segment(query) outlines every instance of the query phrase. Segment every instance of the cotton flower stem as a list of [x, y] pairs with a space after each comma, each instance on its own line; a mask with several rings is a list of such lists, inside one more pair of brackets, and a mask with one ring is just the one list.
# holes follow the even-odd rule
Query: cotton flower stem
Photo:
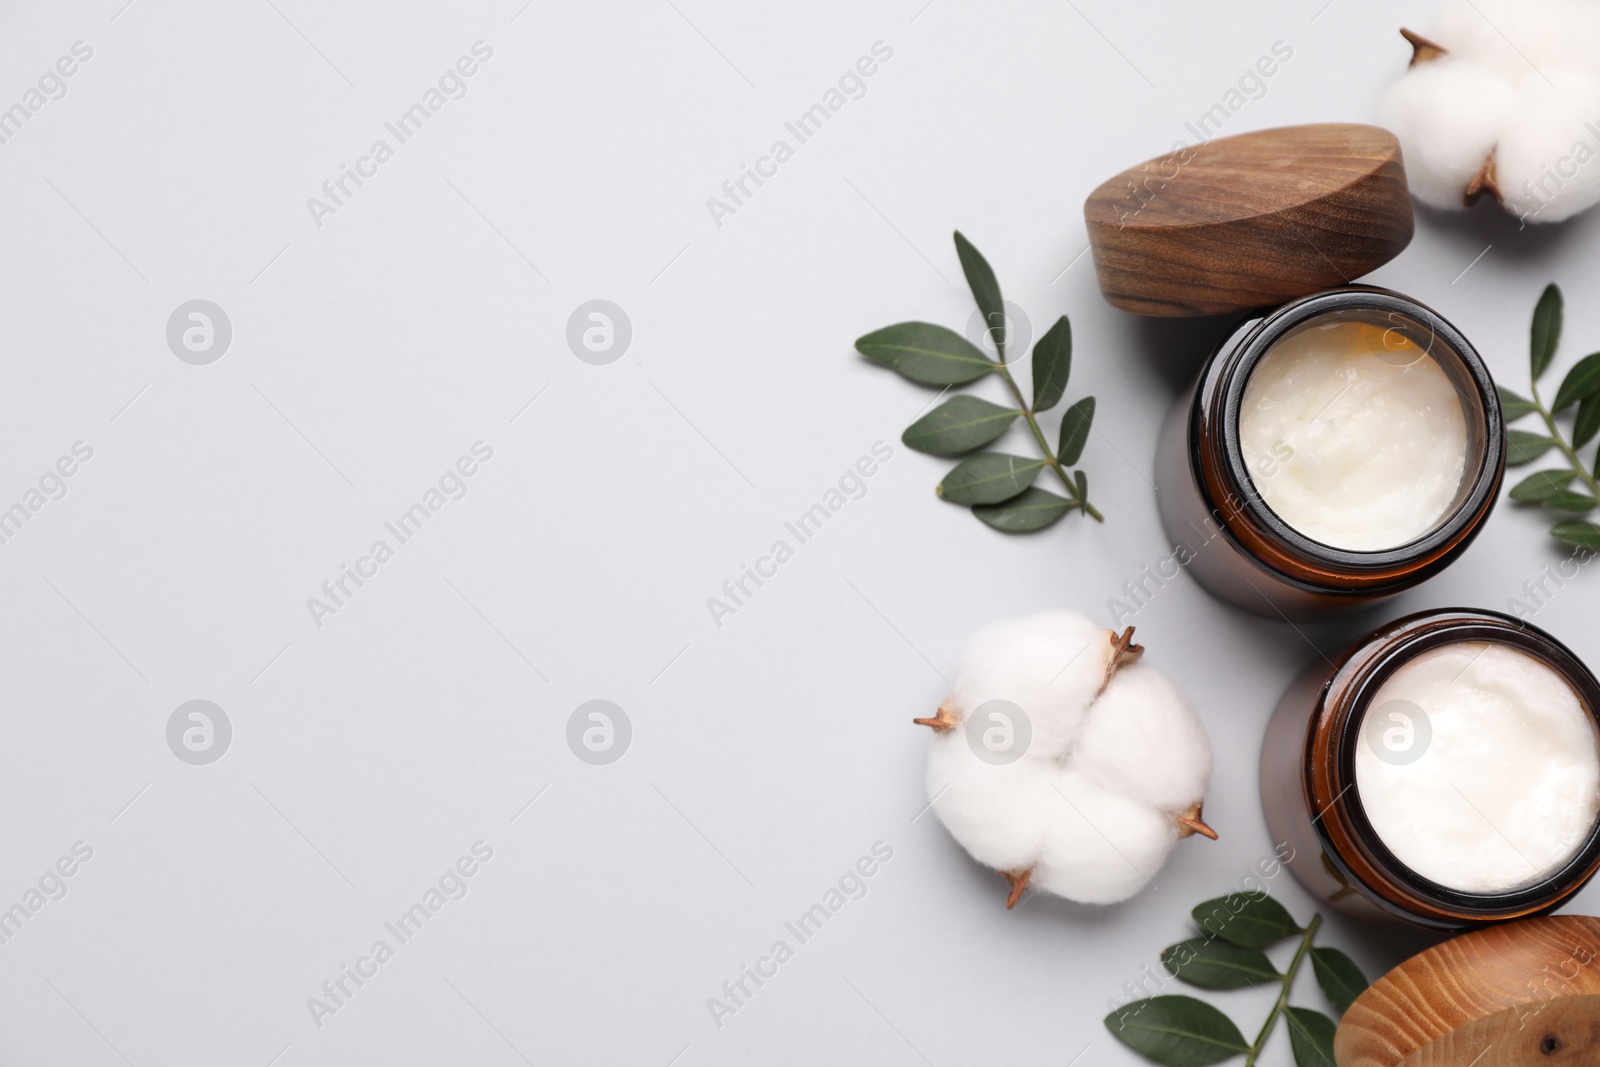
[[1085, 499], [1079, 497], [1076, 486], [1049, 445], [1030, 406], [1026, 403], [1020, 389], [1004, 363], [995, 363], [996, 370], [1011, 392], [1044, 457], [1046, 464], [1053, 470], [1065, 489], [1068, 498], [1071, 502], [1097, 521], [1104, 522], [1104, 516]]
[[1539, 394], [1537, 382], [1532, 382], [1531, 387], [1531, 399], [1538, 413], [1548, 429], [1549, 433], [1575, 473], [1588, 489], [1593, 498], [1600, 499], [1600, 485], [1596, 478], [1580, 460], [1559, 429], [1553, 415], [1547, 408]]
[[1279, 995], [1255, 1040], [1247, 1052], [1243, 1067], [1255, 1067], [1257, 1059], [1270, 1036], [1280, 1015], [1285, 1012], [1292, 987], [1300, 967], [1312, 944], [1313, 939], [1321, 923], [1321, 914], [1316, 914], [1305, 929], [1300, 942], [1287, 970], [1281, 978], [1282, 986]]

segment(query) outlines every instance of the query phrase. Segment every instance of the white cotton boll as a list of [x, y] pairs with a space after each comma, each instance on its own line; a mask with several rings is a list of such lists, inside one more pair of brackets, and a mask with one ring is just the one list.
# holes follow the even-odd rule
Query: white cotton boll
[[1515, 83], [1484, 64], [1452, 54], [1416, 65], [1392, 87], [1380, 107], [1380, 122], [1395, 134], [1401, 145], [1410, 190], [1417, 199], [1435, 208], [1458, 210], [1464, 207], [1464, 190], [1482, 168], [1499, 139], [1512, 105]]
[[1142, 662], [1117, 669], [1086, 721], [1073, 751], [1073, 763], [1104, 787], [1135, 797], [1167, 813], [1182, 814], [1202, 803], [1213, 767], [1212, 751], [1204, 725], [1192, 704], [1176, 686], [1156, 669]]
[[1500, 76], [1514, 81], [1529, 70], [1528, 61], [1511, 42], [1521, 42], [1524, 49], [1544, 36], [1539, 33], [1529, 34], [1530, 23], [1536, 26], [1546, 13], [1541, 9], [1536, 16], [1533, 11], [1551, 6], [1542, 0], [1446, 0], [1441, 6], [1433, 26], [1426, 34], [1429, 39], [1446, 48], [1453, 56], [1470, 57]]
[[1552, 69], [1546, 82], [1544, 74], [1528, 74], [1517, 86], [1512, 109], [1517, 118], [1501, 133], [1495, 155], [1495, 178], [1505, 209], [1531, 223], [1559, 222], [1600, 202], [1600, 77]]
[[1041, 855], [1051, 806], [1061, 802], [1051, 785], [1057, 766], [1051, 761], [1027, 757], [1001, 767], [987, 763], [974, 754], [961, 730], [952, 730], [935, 738], [929, 760], [926, 782], [928, 795], [940, 820], [960, 845], [977, 861], [998, 871], [1023, 871], [1034, 865]]
[[988, 701], [1003, 700], [1016, 705], [1026, 715], [1032, 732], [1029, 754], [1061, 755], [1073, 741], [1096, 691], [1104, 682], [1113, 650], [1111, 631], [1075, 612], [1056, 610], [995, 622], [975, 633], [954, 672], [949, 703], [961, 721]]
[[[1529, 41], [1528, 59], [1544, 71], [1565, 70], [1581, 71], [1593, 69], [1600, 54], [1600, 7], [1591, 0], [1543, 0], [1543, 2], [1522, 4], [1526, 37], [1513, 39]], [[1525, 71], [1533, 69], [1525, 64]]]
[[1055, 778], [1058, 789], [1041, 858], [1029, 882], [1033, 887], [1084, 903], [1111, 904], [1128, 899], [1150, 884], [1179, 838], [1179, 827], [1170, 816], [1150, 805], [1105, 789], [1086, 775], [1068, 767]]

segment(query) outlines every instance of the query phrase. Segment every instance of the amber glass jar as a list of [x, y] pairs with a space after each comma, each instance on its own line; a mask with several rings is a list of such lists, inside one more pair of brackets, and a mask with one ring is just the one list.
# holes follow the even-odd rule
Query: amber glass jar
[[1364, 716], [1374, 694], [1402, 666], [1425, 652], [1458, 642], [1485, 642], [1510, 646], [1549, 667], [1566, 682], [1600, 731], [1600, 682], [1572, 652], [1548, 633], [1505, 615], [1482, 610], [1450, 609], [1414, 614], [1373, 631], [1330, 663], [1318, 660], [1288, 688], [1267, 728], [1261, 760], [1263, 806], [1273, 840], [1293, 848], [1289, 869], [1313, 895], [1346, 912], [1365, 919], [1397, 920], [1434, 930], [1454, 930], [1538, 913], [1557, 907], [1578, 892], [1600, 866], [1600, 821], [1568, 861], [1532, 884], [1498, 894], [1465, 893], [1432, 882], [1408, 868], [1390, 852], [1368, 818], [1356, 780], [1355, 762]]
[[[1248, 610], [1274, 618], [1309, 619], [1371, 604], [1428, 580], [1461, 555], [1479, 531], [1497, 499], [1505, 464], [1502, 414], [1491, 376], [1471, 344], [1447, 321], [1422, 304], [1400, 294], [1373, 287], [1349, 286], [1301, 298], [1240, 324], [1211, 355], [1192, 386], [1175, 404], [1161, 432], [1156, 458], [1158, 502], [1165, 530], [1196, 579], [1214, 594]], [[1404, 338], [1410, 349], [1436, 361], [1459, 397], [1466, 426], [1466, 459], [1456, 496], [1434, 527], [1407, 543], [1377, 551], [1352, 551], [1317, 542], [1289, 525], [1267, 505], [1251, 480], [1240, 438], [1241, 408], [1250, 374], [1274, 344], [1301, 328], [1340, 322], [1367, 323]]]

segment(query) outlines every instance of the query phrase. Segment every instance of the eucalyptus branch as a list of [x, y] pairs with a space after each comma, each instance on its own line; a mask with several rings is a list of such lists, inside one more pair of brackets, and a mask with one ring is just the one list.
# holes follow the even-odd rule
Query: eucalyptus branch
[[[1502, 387], [1499, 391], [1503, 418], [1508, 424], [1535, 412], [1543, 422], [1546, 434], [1510, 428], [1505, 431], [1506, 464], [1510, 467], [1530, 464], [1553, 449], [1565, 459], [1565, 468], [1542, 469], [1521, 479], [1509, 492], [1514, 501], [1539, 506], [1569, 517], [1551, 527], [1551, 534], [1560, 541], [1581, 548], [1600, 549], [1600, 525], [1577, 517], [1600, 509], [1600, 471], [1580, 461], [1577, 451], [1600, 433], [1600, 352], [1583, 357], [1568, 370], [1550, 403], [1544, 401], [1537, 382], [1550, 367], [1559, 344], [1563, 320], [1563, 299], [1559, 286], [1547, 285], [1535, 308], [1530, 333], [1531, 400]], [[1557, 423], [1557, 416], [1576, 404], [1570, 442]], [[1572, 489], [1575, 480], [1583, 491]]]
[[[1265, 893], [1238, 893], [1199, 904], [1191, 913], [1204, 935], [1169, 946], [1160, 957], [1169, 976], [1202, 990], [1229, 990], [1277, 984], [1278, 994], [1254, 1041], [1248, 1044], [1236, 1025], [1221, 1010], [1202, 1000], [1187, 995], [1161, 995], [1128, 1003], [1104, 1018], [1108, 1030], [1119, 1041], [1152, 1062], [1172, 1067], [1217, 1063], [1243, 1054], [1245, 1067], [1255, 1067], [1281, 1017], [1288, 1024], [1290, 1047], [1297, 1067], [1335, 1067], [1332, 1046], [1337, 1023], [1323, 1012], [1289, 1004], [1299, 969], [1308, 958], [1324, 996], [1337, 1012], [1345, 1012], [1369, 984], [1357, 964], [1344, 952], [1312, 945], [1322, 919], [1316, 914], [1302, 929], [1279, 903]], [[1264, 950], [1297, 935], [1299, 941], [1286, 969], [1280, 972]]]
[[[1009, 408], [966, 394], [957, 394], [912, 424], [901, 437], [908, 448], [939, 456], [965, 456], [939, 483], [937, 494], [947, 502], [969, 506], [977, 519], [1002, 532], [1021, 533], [1043, 529], [1075, 510], [1103, 523], [1104, 515], [1089, 502], [1087, 473], [1074, 467], [1088, 440], [1094, 413], [1094, 397], [1082, 397], [1064, 412], [1057, 445], [1053, 450], [1036, 416], [1062, 401], [1071, 367], [1071, 329], [1064, 314], [1039, 338], [1032, 351], [1032, 399], [1025, 397], [1007, 363], [1008, 326], [1004, 300], [992, 269], [979, 252], [959, 232], [954, 235], [958, 256], [998, 358], [992, 359], [972, 341], [947, 328], [920, 322], [899, 323], [864, 336], [855, 343], [859, 353], [921, 385], [946, 388], [970, 383], [997, 373], [1017, 405]], [[1000, 437], [1020, 417], [1026, 424], [1042, 454], [1042, 459], [982, 450]], [[1065, 491], [1064, 497], [1033, 485], [1040, 472], [1049, 467]]]

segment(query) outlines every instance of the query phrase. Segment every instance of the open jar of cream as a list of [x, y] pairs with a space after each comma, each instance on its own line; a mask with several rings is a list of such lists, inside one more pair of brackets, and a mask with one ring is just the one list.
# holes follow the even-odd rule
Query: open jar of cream
[[1400, 294], [1364, 286], [1346, 286], [1302, 298], [1241, 324], [1219, 347], [1167, 418], [1156, 457], [1158, 502], [1168, 537], [1187, 550], [1187, 569], [1213, 593], [1256, 613], [1299, 619], [1372, 603], [1422, 582], [1447, 566], [1468, 547], [1495, 504], [1505, 465], [1502, 416], [1490, 373], [1466, 339], [1433, 310]]
[[1600, 867], [1600, 682], [1569, 649], [1544, 631], [1495, 612], [1453, 609], [1411, 615], [1371, 633], [1329, 664], [1318, 661], [1286, 691], [1268, 727], [1261, 763], [1263, 804], [1274, 840], [1293, 848], [1288, 867], [1312, 893], [1360, 917], [1396, 919], [1432, 929], [1451, 930], [1546, 911], [1569, 899]]
[[1258, 131], [1184, 147], [1120, 173], [1092, 192], [1083, 209], [1100, 287], [1109, 304], [1146, 317], [1243, 316], [1172, 410], [1155, 457], [1158, 501], [1175, 558], [1212, 593], [1268, 617], [1310, 617], [1370, 603], [1419, 583], [1450, 564], [1471, 542], [1494, 503], [1504, 467], [1502, 418], [1491, 378], [1466, 338], [1434, 311], [1398, 293], [1350, 284], [1398, 255], [1412, 238], [1414, 223], [1399, 144], [1386, 129], [1354, 124], [1317, 124]]

